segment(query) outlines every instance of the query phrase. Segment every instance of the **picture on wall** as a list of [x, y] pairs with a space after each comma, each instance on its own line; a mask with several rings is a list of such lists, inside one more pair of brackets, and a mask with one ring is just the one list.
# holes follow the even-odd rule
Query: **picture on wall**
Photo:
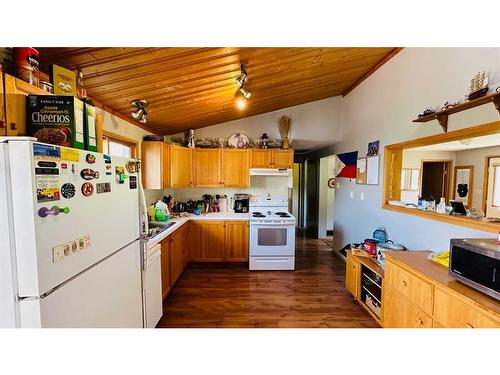
[[335, 166], [334, 170], [335, 174], [335, 177], [356, 178], [356, 168], [358, 152], [356, 151], [352, 152], [344, 153], [335, 155]]

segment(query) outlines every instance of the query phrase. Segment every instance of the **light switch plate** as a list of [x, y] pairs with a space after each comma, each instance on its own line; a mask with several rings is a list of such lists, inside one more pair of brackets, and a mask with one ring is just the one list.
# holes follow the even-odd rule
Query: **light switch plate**
[[360, 200], [364, 200], [365, 197], [364, 192], [361, 192], [360, 195]]
[[353, 199], [354, 197], [354, 193], [352, 190], [350, 193], [350, 198]]

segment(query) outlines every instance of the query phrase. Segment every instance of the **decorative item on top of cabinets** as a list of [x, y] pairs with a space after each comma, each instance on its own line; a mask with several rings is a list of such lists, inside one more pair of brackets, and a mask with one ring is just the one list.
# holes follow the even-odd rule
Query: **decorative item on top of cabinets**
[[75, 72], [60, 66], [53, 64], [50, 68], [51, 80], [54, 87], [54, 91], [55, 95], [66, 96], [72, 96], [77, 97], [76, 84], [76, 74]]
[[187, 143], [187, 147], [192, 148], [196, 147], [195, 146], [195, 140], [194, 129], [189, 129], [186, 133]]
[[418, 114], [418, 116], [419, 119], [423, 117], [431, 115], [435, 113], [435, 111], [429, 108], [425, 109], [422, 113]]
[[236, 148], [241, 149], [248, 148], [249, 144], [249, 137], [242, 133], [233, 133], [229, 138], [227, 142], [229, 148]]
[[290, 148], [289, 141], [289, 135], [291, 126], [290, 123], [291, 122], [290, 118], [286, 116], [282, 116], [280, 119], [280, 123], [279, 126], [280, 132], [282, 139], [282, 148], [284, 149], [288, 149]]
[[14, 50], [14, 55], [16, 71], [16, 76], [20, 79], [30, 84], [39, 87], [39, 51], [31, 47], [15, 47]]
[[468, 99], [471, 100], [479, 98], [485, 95], [488, 91], [488, 76], [486, 72], [487, 71], [483, 71], [478, 73], [471, 79], [469, 87]]
[[269, 138], [266, 133], [263, 133], [261, 137], [261, 148], [265, 149], [269, 148], [268, 147]]

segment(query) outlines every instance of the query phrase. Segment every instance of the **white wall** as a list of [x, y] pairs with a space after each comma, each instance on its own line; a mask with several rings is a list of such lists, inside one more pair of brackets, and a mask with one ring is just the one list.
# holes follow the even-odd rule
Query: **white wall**
[[279, 119], [284, 115], [291, 118], [291, 138], [294, 142], [294, 149], [307, 149], [311, 147], [321, 147], [334, 143], [340, 139], [340, 108], [341, 96], [334, 97], [308, 103], [276, 111], [258, 115], [195, 130], [195, 138], [217, 138], [221, 137], [226, 138], [232, 134], [238, 132], [244, 133], [251, 138], [256, 139], [260, 138], [263, 132], [272, 138], [281, 139], [279, 132]]
[[[464, 99], [471, 76], [486, 68], [490, 74], [490, 87], [498, 87], [500, 80], [500, 48], [405, 48], [343, 99], [341, 107], [341, 128], [342, 140], [334, 147], [337, 153], [357, 150], [365, 153], [368, 142], [380, 139], [382, 152], [385, 145], [425, 136], [441, 133], [441, 129], [436, 121], [425, 123], [412, 123], [412, 119], [427, 107], [438, 107], [448, 100]], [[336, 190], [335, 205], [335, 240], [338, 247], [370, 237], [378, 225], [383, 225], [387, 228], [390, 238], [412, 249], [444, 250], [448, 248], [450, 237], [494, 237], [494, 234], [476, 231], [423, 218], [388, 211], [381, 208], [382, 184], [377, 186], [359, 185], [346, 179], [339, 179], [340, 187]], [[449, 119], [449, 131], [499, 120], [499, 116], [492, 103], [453, 115]], [[365, 193], [365, 200], [360, 200], [361, 191]], [[354, 200], [349, 197], [351, 190], [354, 194]], [[382, 177], [383, 169], [382, 162], [380, 172]]]

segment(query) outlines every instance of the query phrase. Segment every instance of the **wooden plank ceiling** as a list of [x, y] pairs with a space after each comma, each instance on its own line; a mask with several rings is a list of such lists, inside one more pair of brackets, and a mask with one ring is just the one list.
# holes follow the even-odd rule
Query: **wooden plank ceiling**
[[[135, 99], [145, 99], [149, 101], [147, 126], [159, 134], [173, 134], [191, 128], [198, 128], [285, 108], [300, 104], [347, 93], [382, 64], [398, 52], [400, 48], [118, 48], [39, 48], [42, 67], [46, 72], [49, 64], [54, 63], [68, 68], [81, 70], [84, 74], [84, 80], [89, 96], [130, 117], [130, 102]], [[245, 109], [239, 110], [234, 103], [240, 94], [236, 80], [240, 73], [240, 64], [244, 64], [248, 74], [247, 88], [252, 94]]]

